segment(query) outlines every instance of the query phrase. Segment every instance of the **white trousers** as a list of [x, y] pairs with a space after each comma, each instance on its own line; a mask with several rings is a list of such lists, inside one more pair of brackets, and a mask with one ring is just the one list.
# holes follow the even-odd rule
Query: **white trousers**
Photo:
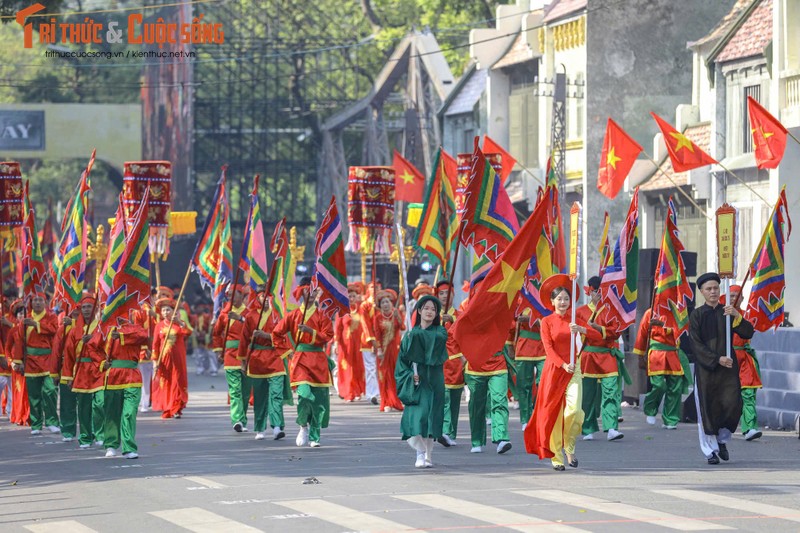
[[147, 408], [150, 406], [151, 390], [151, 384], [153, 376], [153, 365], [152, 361], [147, 361], [139, 363], [139, 368], [142, 375], [142, 391], [140, 403], [140, 408]]
[[366, 396], [368, 400], [374, 397], [379, 397], [379, 387], [377, 369], [377, 357], [374, 352], [366, 350], [362, 350], [362, 355], [364, 363], [366, 387]]
[[726, 428], [719, 429], [719, 435], [709, 435], [705, 433], [703, 424], [702, 415], [699, 402], [697, 382], [695, 377], [694, 388], [694, 393], [697, 415], [698, 434], [701, 453], [708, 459], [712, 457], [712, 454], [719, 452], [719, 444], [726, 444], [730, 442], [732, 438], [731, 432]]

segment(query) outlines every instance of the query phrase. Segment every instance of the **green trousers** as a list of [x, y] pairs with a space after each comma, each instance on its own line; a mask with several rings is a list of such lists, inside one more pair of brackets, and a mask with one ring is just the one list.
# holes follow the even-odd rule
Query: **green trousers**
[[77, 399], [78, 424], [80, 429], [79, 440], [79, 444], [92, 444], [93, 441], [104, 442], [104, 425], [105, 421], [104, 392], [101, 390], [93, 393], [76, 393]]
[[70, 385], [62, 383], [59, 385], [60, 393], [59, 415], [61, 426], [61, 433], [64, 438], [75, 438], [77, 431], [77, 393], [72, 392]]
[[30, 422], [32, 430], [41, 430], [43, 425], [52, 426], [59, 426], [59, 422], [57, 414], [56, 389], [55, 385], [51, 377], [47, 375], [48, 376], [25, 377], [30, 407]]
[[229, 397], [230, 399], [230, 408], [231, 424], [241, 423], [245, 428], [247, 425], [247, 411], [252, 387], [251, 378], [247, 377], [244, 372], [238, 369], [225, 369]]
[[652, 387], [645, 397], [643, 409], [646, 416], [657, 416], [659, 406], [663, 398], [664, 404], [662, 410], [662, 421], [665, 426], [676, 426], [680, 420], [681, 402], [681, 393], [683, 376], [677, 375], [654, 375], [649, 377]]
[[752, 429], [758, 429], [757, 422], [756, 399], [756, 388], [742, 388], [741, 391], [743, 403], [742, 410], [742, 415], [740, 421], [740, 425], [742, 433], [746, 433]]
[[492, 426], [491, 430], [493, 443], [509, 440], [508, 429], [508, 400], [507, 396], [508, 384], [508, 377], [507, 373], [496, 375], [476, 375], [468, 373], [465, 376], [466, 383], [470, 390], [470, 398], [468, 406], [472, 447], [486, 445], [486, 424], [487, 404], [488, 400]]
[[141, 388], [135, 387], [120, 389], [107, 389], [104, 393], [105, 414], [104, 435], [104, 448], [121, 448], [121, 453], [136, 452], [138, 448], [135, 441], [137, 413], [141, 397]]
[[442, 433], [448, 435], [451, 439], [456, 439], [457, 433], [461, 399], [463, 391], [463, 387], [458, 388], [445, 388], [444, 401], [444, 410], [443, 429]]
[[582, 381], [582, 409], [585, 415], [582, 427], [582, 434], [587, 435], [599, 431], [597, 420], [598, 416], [602, 416], [602, 426], [604, 431], [611, 429], [618, 429], [618, 419], [620, 412], [620, 380], [618, 376], [613, 376], [602, 378], [584, 377]]
[[298, 402], [297, 403], [297, 414], [296, 423], [301, 426], [309, 426], [309, 442], [319, 442], [320, 438], [321, 428], [328, 427], [330, 415], [330, 406], [329, 387], [313, 387], [307, 384], [297, 385]]
[[520, 407], [519, 409], [520, 421], [523, 424], [527, 424], [532, 414], [535, 403], [535, 399], [533, 395], [533, 389], [534, 383], [538, 387], [544, 365], [544, 359], [538, 361], [522, 360], [515, 362], [516, 369], [517, 391], [518, 396], [514, 397], [518, 399]]
[[284, 392], [284, 375], [267, 378], [249, 378], [252, 385], [254, 400], [254, 430], [257, 432], [264, 432], [267, 427], [267, 419], [271, 427], [278, 427], [283, 430], [285, 426], [283, 410]]

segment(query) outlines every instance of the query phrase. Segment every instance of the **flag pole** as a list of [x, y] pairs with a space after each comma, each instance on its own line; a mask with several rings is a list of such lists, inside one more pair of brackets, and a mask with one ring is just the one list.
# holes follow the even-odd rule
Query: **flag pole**
[[787, 133], [792, 139], [794, 141], [799, 145], [800, 145], [800, 140], [789, 131], [787, 129]]
[[643, 150], [642, 154], [643, 153], [650, 162], [652, 162], [658, 172], [660, 173], [670, 181], [678, 191], [680, 193], [697, 209], [710, 221], [713, 220], [701, 206], [687, 193], [665, 172], [661, 169], [659, 165], [647, 152]]
[[406, 323], [407, 331], [410, 331], [411, 327], [411, 315], [413, 310], [408, 308], [408, 304], [410, 301], [410, 295], [408, 281], [406, 278], [407, 272], [407, 268], [403, 245], [403, 236], [401, 222], [396, 223], [398, 238], [398, 250], [399, 254], [400, 276], [401, 281], [403, 281], [403, 296], [405, 300], [406, 316]]
[[[231, 292], [231, 297], [230, 301], [231, 311], [233, 310], [233, 302], [239, 279], [240, 266], [239, 262], [245, 249], [246, 243], [244, 238], [243, 240], [240, 252], [238, 256], [234, 258], [235, 263], [234, 270], [234, 277]], [[225, 348], [225, 343], [226, 343], [230, 328], [230, 318], [228, 317], [225, 328], [223, 339], [222, 337], [223, 346], [221, 355], [224, 360]]]
[[448, 279], [449, 287], [448, 294], [443, 312], [447, 314], [449, 310], [454, 290], [453, 289], [453, 281], [459, 255], [459, 250], [461, 246], [461, 242], [466, 225], [462, 221], [456, 246]]
[[[175, 308], [172, 314], [168, 325], [167, 332], [171, 332], [171, 328], [173, 324], [176, 313], [178, 313], [188, 279], [189, 279], [192, 264], [191, 259], [186, 271], [178, 297], [176, 301]], [[160, 363], [167, 343], [165, 341], [161, 346], [158, 357], [155, 361], [156, 365], [157, 370]], [[224, 346], [223, 348], [223, 354], [224, 352]]]
[[738, 180], [742, 184], [747, 188], [761, 200], [767, 207], [772, 205], [751, 186], [736, 174], [732, 171], [726, 167], [720, 162], [716, 163], [724, 170]]

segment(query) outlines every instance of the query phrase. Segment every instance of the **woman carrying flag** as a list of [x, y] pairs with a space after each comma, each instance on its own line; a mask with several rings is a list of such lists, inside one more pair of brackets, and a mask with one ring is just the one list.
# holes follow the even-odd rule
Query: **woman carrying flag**
[[172, 298], [161, 298], [156, 303], [156, 309], [163, 319], [155, 326], [155, 334], [153, 342], [153, 353], [156, 358], [156, 377], [153, 389], [153, 409], [162, 411], [161, 418], [181, 418], [182, 412], [188, 401], [188, 380], [186, 362], [186, 347], [185, 340], [192, 334], [185, 322], [175, 313], [176, 303]]
[[395, 307], [397, 293], [391, 289], [384, 289], [377, 294], [378, 308], [375, 318], [375, 330], [379, 331], [378, 338], [380, 342], [378, 348], [378, 370], [380, 397], [380, 404], [379, 409], [384, 412], [395, 410], [401, 411], [403, 407], [396, 393], [396, 382], [394, 376], [401, 336], [401, 332], [405, 327], [399, 311]]

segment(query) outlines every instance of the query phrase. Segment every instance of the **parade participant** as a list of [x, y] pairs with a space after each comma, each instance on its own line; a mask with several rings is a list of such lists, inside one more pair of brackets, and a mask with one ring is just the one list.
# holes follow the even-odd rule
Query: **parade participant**
[[587, 323], [603, 336], [600, 340], [585, 339], [582, 349], [581, 362], [581, 372], [583, 376], [582, 391], [582, 408], [584, 415], [582, 430], [583, 440], [592, 440], [595, 432], [600, 431], [596, 419], [601, 415], [603, 431], [608, 433], [607, 440], [612, 441], [622, 439], [625, 435], [617, 429], [621, 412], [622, 382], [620, 372], [629, 382], [630, 379], [624, 369], [624, 355], [619, 349], [618, 340], [621, 334], [611, 325], [605, 322], [602, 305], [600, 305], [600, 289], [601, 277], [593, 276], [587, 282], [586, 291], [590, 299], [589, 303], [576, 309], [576, 317]]
[[680, 348], [679, 340], [673, 328], [665, 326], [664, 321], [652, 315], [652, 309], [647, 309], [642, 317], [633, 352], [645, 358], [646, 366], [651, 385], [651, 389], [644, 398], [643, 409], [648, 424], [655, 425], [659, 407], [663, 397], [662, 420], [664, 429], [675, 430], [680, 419], [681, 401], [682, 393], [687, 390], [690, 379], [688, 361]]
[[175, 312], [176, 302], [171, 298], [164, 297], [156, 302], [156, 311], [161, 317], [161, 321], [156, 324], [152, 350], [154, 361], [153, 409], [162, 411], [161, 419], [176, 418], [181, 418], [188, 401], [188, 380], [186, 362], [186, 348], [185, 339], [192, 334], [183, 319]]
[[[443, 366], [445, 385], [443, 426], [442, 435], [436, 440], [445, 447], [456, 446], [457, 431], [462, 394], [465, 386], [464, 369], [464, 358], [456, 340], [453, 336], [451, 330], [458, 313], [451, 305], [447, 313], [442, 312], [441, 323], [448, 333], [447, 347], [448, 357]], [[451, 286], [447, 281], [438, 282], [436, 295], [442, 309], [446, 305]], [[419, 290], [418, 294], [424, 295], [429, 293], [433, 294], [434, 289], [426, 285]]]
[[434, 441], [442, 435], [445, 391], [443, 366], [448, 357], [446, 345], [448, 333], [440, 324], [441, 305], [438, 299], [430, 295], [424, 295], [417, 301], [414, 326], [403, 338], [401, 343], [395, 375], [399, 397], [405, 406], [401, 421], [401, 435], [416, 452], [415, 468], [428, 468], [433, 466], [431, 457]]
[[74, 355], [70, 361], [67, 357], [65, 344], [68, 334], [73, 329], [74, 321], [81, 313], [81, 308], [75, 308], [70, 315], [62, 317], [53, 342], [53, 353], [55, 357], [54, 372], [50, 373], [55, 383], [59, 383], [59, 413], [62, 442], [70, 442], [75, 438], [77, 430], [77, 396], [73, 391], [71, 385], [73, 377]]
[[214, 326], [212, 340], [213, 351], [218, 354], [218, 358], [223, 364], [225, 371], [230, 401], [230, 416], [234, 431], [239, 432], [247, 432], [247, 409], [252, 387], [242, 367], [242, 361], [239, 357], [239, 347], [242, 329], [244, 328], [245, 297], [249, 287], [237, 285], [235, 292], [228, 288], [228, 295], [232, 292], [231, 301], [226, 304], [219, 316]]
[[380, 340], [378, 351], [379, 383], [380, 391], [380, 402], [379, 410], [386, 412], [404, 409], [397, 395], [396, 384], [394, 376], [401, 336], [401, 331], [405, 331], [405, 325], [399, 312], [395, 307], [397, 299], [397, 293], [389, 288], [379, 292], [377, 296], [379, 311], [376, 315], [375, 331], [381, 331], [377, 336]]
[[[77, 413], [79, 432], [78, 440], [80, 449], [88, 449], [94, 441], [99, 445], [104, 445], [104, 426], [105, 418], [104, 395], [104, 376], [101, 367], [105, 359], [105, 353], [102, 348], [103, 344], [97, 329], [98, 321], [96, 316], [92, 317], [92, 312], [96, 310], [94, 295], [88, 294], [80, 300], [79, 315], [72, 320], [71, 328], [65, 342], [64, 368], [61, 379], [67, 379], [77, 400]], [[96, 342], [90, 342], [96, 336]], [[89, 327], [87, 332], [87, 322]]]
[[11, 379], [12, 401], [9, 410], [9, 422], [18, 425], [30, 425], [30, 404], [28, 400], [26, 382], [22, 366], [13, 363], [15, 347], [22, 346], [20, 322], [24, 317], [25, 307], [22, 300], [17, 299], [10, 305], [8, 317], [2, 317], [3, 328], [7, 328], [4, 336], [6, 341], [5, 350], [6, 356], [11, 362]]
[[210, 376], [216, 376], [218, 372], [219, 366], [217, 359], [211, 349], [211, 339], [213, 327], [213, 316], [211, 310], [211, 306], [207, 304], [201, 304], [194, 315], [195, 321], [193, 337], [195, 338], [196, 348], [196, 375], [202, 375], [207, 371]]
[[[579, 353], [577, 347], [571, 348], [572, 336], [584, 335], [591, 340], [600, 340], [602, 335], [584, 323], [571, 323], [568, 312], [576, 297], [570, 295], [571, 280], [567, 274], [555, 274], [544, 280], [540, 289], [543, 304], [554, 312], [541, 320], [541, 335], [546, 354], [545, 364], [538, 392], [536, 407], [524, 432], [525, 447], [528, 453], [537, 454], [540, 459], [550, 458], [554, 469], [558, 471], [564, 471], [564, 452], [568, 464], [575, 469], [579, 465], [575, 453], [575, 442], [583, 424], [582, 397], [582, 378]], [[570, 362], [571, 349], [575, 350], [575, 363]]]
[[92, 336], [88, 347], [98, 350], [105, 348], [106, 358], [100, 370], [106, 370], [106, 385], [104, 393], [105, 416], [104, 433], [104, 445], [106, 449], [105, 457], [117, 457], [121, 452], [124, 459], [138, 459], [138, 447], [135, 440], [137, 413], [141, 398], [142, 378], [138, 363], [141, 347], [149, 341], [149, 332], [137, 323], [129, 320], [111, 329], [108, 339], [104, 340], [98, 331]]
[[[434, 294], [434, 290], [423, 278], [419, 278], [414, 282], [414, 286], [411, 290], [411, 299], [408, 303], [409, 309], [407, 310], [413, 314], [417, 302], [424, 294]], [[413, 322], [413, 315], [412, 320]]]
[[363, 326], [359, 308], [363, 291], [363, 286], [360, 282], [348, 283], [348, 294], [350, 305], [350, 313], [337, 316], [334, 327], [334, 332], [337, 360], [337, 387], [338, 395], [346, 402], [358, 401], [365, 393], [364, 360], [362, 354], [362, 340]]
[[[158, 321], [158, 316], [149, 302], [142, 304], [141, 308], [132, 312], [131, 317], [133, 322], [143, 327], [148, 333], [149, 337], [149, 341], [141, 348], [139, 360], [139, 369], [142, 376], [142, 386], [139, 412], [146, 412], [150, 410], [151, 406], [151, 394], [154, 371], [153, 360], [153, 355], [151, 347], [155, 329], [155, 325]], [[154, 289], [151, 293], [151, 297], [155, 302], [158, 292]]]
[[518, 336], [514, 351], [517, 385], [517, 393], [519, 397], [520, 411], [520, 420], [524, 430], [530, 418], [535, 406], [535, 401], [534, 389], [538, 389], [546, 355], [541, 340], [539, 318], [531, 324], [531, 318], [530, 309], [517, 317], [518, 327]]
[[329, 361], [324, 352], [324, 347], [333, 337], [333, 328], [330, 320], [317, 307], [318, 291], [310, 292], [310, 277], [304, 277], [293, 291], [293, 295], [300, 304], [298, 308], [287, 314], [276, 326], [272, 334], [279, 344], [293, 346], [293, 353], [290, 366], [291, 387], [296, 388], [298, 398], [296, 422], [300, 427], [296, 441], [297, 446], [309, 445], [315, 448], [320, 446], [320, 437], [321, 429], [328, 427], [330, 412], [329, 388], [332, 384], [331, 371]]
[[46, 308], [46, 298], [44, 293], [36, 292], [31, 301], [32, 311], [30, 317], [23, 318], [17, 327], [18, 331], [17, 342], [14, 343], [15, 364], [18, 371], [24, 373], [30, 407], [30, 422], [33, 435], [40, 434], [44, 424], [51, 433], [60, 433], [54, 391], [55, 385], [51, 377], [50, 362], [53, 339], [58, 328], [57, 316]]
[[381, 285], [380, 280], [376, 280], [367, 285], [367, 296], [360, 304], [360, 312], [363, 327], [362, 340], [364, 344], [362, 351], [365, 373], [366, 396], [373, 405], [378, 405], [380, 391], [378, 379], [377, 358], [376, 354], [378, 347], [378, 341], [374, 327], [376, 312], [375, 294], [381, 290]]
[[[734, 332], [733, 338], [736, 357], [739, 367], [739, 374], [741, 386], [742, 404], [742, 416], [740, 422], [740, 429], [746, 440], [752, 441], [762, 437], [762, 432], [758, 430], [756, 404], [756, 392], [762, 385], [759, 362], [755, 351], [751, 346], [748, 339], [744, 339]], [[741, 286], [733, 284], [730, 288], [731, 302], [738, 303], [741, 292]], [[724, 306], [724, 295], [719, 299]]]
[[266, 297], [265, 284], [257, 287], [257, 304], [245, 312], [245, 321], [239, 346], [239, 357], [245, 366], [247, 376], [252, 384], [254, 400], [254, 429], [256, 433], [255, 440], [262, 440], [266, 437], [267, 421], [272, 428], [273, 439], [278, 440], [285, 437], [285, 425], [283, 409], [285, 369], [284, 360], [291, 351], [287, 346], [273, 341], [272, 334], [280, 318], [273, 308], [270, 299]]
[[742, 401], [738, 362], [735, 356], [730, 358], [726, 356], [727, 343], [733, 346], [733, 335], [728, 338], [726, 334], [726, 316], [731, 318], [731, 331], [743, 339], [751, 339], [754, 332], [753, 325], [742, 317], [741, 313], [732, 305], [720, 306], [720, 278], [718, 274], [712, 272], [701, 275], [697, 280], [697, 287], [705, 300], [704, 304], [694, 309], [689, 318], [689, 328], [695, 361], [695, 400], [697, 408], [700, 448], [710, 464], [719, 464], [720, 459], [727, 461], [730, 454], [726, 446], [737, 427], [742, 413]]

